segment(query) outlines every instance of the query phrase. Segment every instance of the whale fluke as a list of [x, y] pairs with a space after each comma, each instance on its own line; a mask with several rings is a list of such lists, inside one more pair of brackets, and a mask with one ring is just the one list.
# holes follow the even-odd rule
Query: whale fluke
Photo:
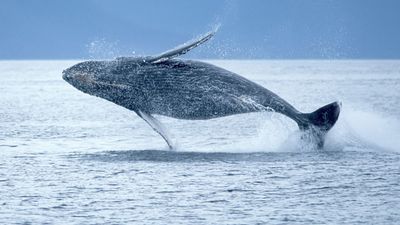
[[320, 108], [312, 113], [301, 113], [301, 119], [296, 120], [300, 129], [301, 130], [306, 132], [308, 131], [316, 140], [318, 147], [322, 148], [324, 144], [325, 138], [326, 133], [334, 126], [338, 119], [340, 113], [341, 103], [339, 102], [334, 102]]

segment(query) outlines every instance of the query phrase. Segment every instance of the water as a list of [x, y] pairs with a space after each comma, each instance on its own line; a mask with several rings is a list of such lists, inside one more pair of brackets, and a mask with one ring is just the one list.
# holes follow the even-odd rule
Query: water
[[77, 62], [71, 61], [0, 61], [0, 224], [50, 223], [59, 224], [317, 224], [397, 224], [400, 219], [400, 86], [400, 61], [210, 61], [213, 63], [243, 75], [275, 92], [304, 112], [311, 111], [338, 99], [343, 103], [342, 113], [337, 124], [329, 135], [324, 150], [316, 150], [299, 139], [296, 124], [283, 116], [267, 112], [233, 116], [205, 121], [187, 121], [158, 117], [169, 129], [178, 148], [175, 152], [168, 151], [165, 143], [148, 125], [133, 113], [110, 102], [81, 93], [61, 79], [61, 71]]

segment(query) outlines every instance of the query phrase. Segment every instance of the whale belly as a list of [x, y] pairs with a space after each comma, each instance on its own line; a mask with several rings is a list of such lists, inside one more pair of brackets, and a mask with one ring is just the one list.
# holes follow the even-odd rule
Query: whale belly
[[153, 98], [149, 103], [149, 112], [155, 114], [163, 115], [180, 119], [208, 119], [237, 114], [261, 111], [266, 110], [266, 108], [258, 102], [256, 98], [244, 95], [238, 96], [226, 93], [210, 92], [201, 92], [198, 91], [189, 93], [176, 92], [172, 93], [164, 92], [160, 98]]

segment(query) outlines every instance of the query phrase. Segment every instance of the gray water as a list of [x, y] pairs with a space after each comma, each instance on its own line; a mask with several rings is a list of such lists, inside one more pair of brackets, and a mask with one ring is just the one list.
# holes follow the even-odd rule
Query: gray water
[[0, 224], [7, 224], [208, 224], [398, 224], [400, 220], [400, 91], [400, 61], [209, 61], [212, 63], [234, 71], [274, 91], [302, 111], [312, 111], [337, 99], [343, 102], [342, 113], [337, 124], [327, 138], [325, 150], [317, 150], [307, 143], [300, 140], [296, 124], [283, 116], [268, 112], [239, 115], [205, 121], [188, 121], [157, 117], [168, 127], [177, 147], [176, 151], [168, 151], [165, 143], [152, 129], [132, 112], [109, 102], [79, 92], [61, 79], [61, 71], [77, 62], [69, 61], [0, 61]]

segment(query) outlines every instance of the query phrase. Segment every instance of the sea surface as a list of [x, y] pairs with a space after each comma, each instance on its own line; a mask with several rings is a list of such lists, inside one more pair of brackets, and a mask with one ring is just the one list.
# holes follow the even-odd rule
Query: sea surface
[[325, 148], [320, 150], [300, 139], [296, 124], [284, 116], [270, 112], [245, 114], [204, 121], [189, 121], [158, 117], [170, 131], [177, 149], [169, 152], [164, 140], [133, 112], [105, 100], [84, 94], [62, 80], [61, 71], [79, 61], [0, 61], [0, 224], [388, 224], [400, 224], [400, 61], [236, 61], [207, 61], [238, 73], [276, 93], [302, 111], [311, 112], [324, 105], [337, 100], [342, 102], [342, 112], [337, 124], [328, 135]]

